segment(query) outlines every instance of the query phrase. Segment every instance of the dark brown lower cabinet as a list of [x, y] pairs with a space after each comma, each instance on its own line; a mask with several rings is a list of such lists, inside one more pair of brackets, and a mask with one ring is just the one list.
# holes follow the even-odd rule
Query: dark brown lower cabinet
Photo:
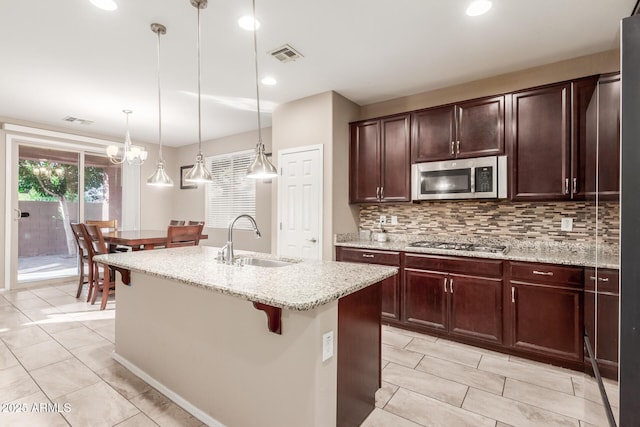
[[544, 264], [510, 262], [511, 308], [510, 312], [511, 340], [512, 347], [537, 356], [570, 361], [583, 362], [583, 317], [582, 313], [583, 269], [579, 268]]
[[417, 328], [457, 337], [494, 343], [502, 343], [502, 261], [488, 261], [500, 277], [484, 277], [455, 273], [448, 271], [436, 271], [413, 268], [407, 266], [448, 267], [454, 271], [471, 271], [480, 266], [475, 260], [466, 260], [462, 258], [430, 256], [407, 254], [405, 259], [404, 286], [403, 321]]
[[[371, 250], [356, 248], [336, 247], [336, 260], [340, 261], [364, 263], [386, 265], [400, 267], [400, 253], [395, 251], [389, 251]], [[381, 282], [382, 316], [385, 320], [400, 321], [400, 289], [401, 273], [397, 274]]]
[[405, 268], [404, 273], [405, 282], [404, 285], [404, 319], [408, 324], [439, 331], [446, 331], [448, 328], [448, 295], [445, 280], [449, 274], [427, 271], [423, 271]]
[[[596, 361], [601, 375], [613, 379], [617, 379], [618, 371], [619, 301], [619, 274], [618, 270], [598, 269], [597, 276], [595, 269], [587, 268], [585, 274], [584, 313], [585, 331], [589, 337]], [[592, 366], [588, 355], [585, 351], [584, 359], [588, 369]]]
[[616, 379], [618, 363], [618, 306], [619, 302], [618, 271], [598, 269], [597, 279], [594, 269], [562, 265], [451, 256], [431, 255], [407, 252], [337, 247], [336, 260], [400, 266], [400, 274], [381, 282], [382, 304], [382, 322], [455, 340], [575, 369], [589, 368], [591, 363], [584, 349], [584, 331], [588, 333], [602, 376]]

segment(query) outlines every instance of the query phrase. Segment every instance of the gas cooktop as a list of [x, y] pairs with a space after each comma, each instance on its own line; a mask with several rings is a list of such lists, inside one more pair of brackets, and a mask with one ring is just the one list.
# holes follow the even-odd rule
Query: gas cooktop
[[497, 253], [506, 253], [508, 247], [499, 245], [489, 245], [465, 243], [441, 242], [421, 241], [413, 242], [407, 246], [412, 247], [436, 249], [454, 250], [478, 252]]

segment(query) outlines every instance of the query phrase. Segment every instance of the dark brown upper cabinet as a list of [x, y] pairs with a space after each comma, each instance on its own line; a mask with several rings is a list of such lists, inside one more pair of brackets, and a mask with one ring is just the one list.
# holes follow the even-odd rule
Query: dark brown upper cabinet
[[412, 163], [420, 162], [496, 155], [504, 153], [504, 96], [496, 96], [418, 111], [412, 114]]
[[350, 127], [350, 181], [349, 193], [350, 203], [365, 203], [398, 202], [410, 201], [411, 196], [410, 177], [410, 114], [352, 123]]
[[511, 194], [513, 200], [563, 200], [571, 198], [571, 171], [570, 142], [571, 130], [570, 126], [571, 112], [570, 103], [571, 83], [567, 82], [519, 92], [512, 94], [512, 130], [511, 161], [512, 167]]
[[572, 124], [573, 128], [572, 141], [572, 195], [574, 199], [593, 199], [596, 194], [596, 181], [600, 199], [617, 199], [619, 195], [619, 188], [620, 170], [619, 166], [620, 154], [620, 77], [619, 73], [606, 75], [590, 77], [574, 81], [572, 97], [573, 111]]
[[512, 142], [511, 146], [512, 178], [511, 187], [513, 200], [582, 200], [595, 198], [597, 185], [600, 199], [616, 199], [619, 193], [620, 119], [620, 82], [619, 73], [601, 76], [594, 76], [516, 93], [512, 97]]

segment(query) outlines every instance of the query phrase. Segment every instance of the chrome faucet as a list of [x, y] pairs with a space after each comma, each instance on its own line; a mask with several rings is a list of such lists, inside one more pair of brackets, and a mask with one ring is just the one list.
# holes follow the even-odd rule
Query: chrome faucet
[[230, 265], [233, 264], [233, 260], [234, 256], [232, 234], [234, 224], [241, 218], [247, 218], [251, 222], [254, 231], [256, 235], [256, 238], [260, 238], [261, 234], [257, 226], [255, 219], [251, 215], [243, 214], [238, 216], [233, 220], [229, 223], [228, 230], [228, 238], [225, 246], [221, 250], [222, 255], [222, 259], [225, 263]]

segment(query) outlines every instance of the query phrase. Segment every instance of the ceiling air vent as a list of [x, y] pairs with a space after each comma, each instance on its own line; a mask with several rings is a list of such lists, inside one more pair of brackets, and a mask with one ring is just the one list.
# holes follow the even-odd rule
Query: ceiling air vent
[[63, 120], [71, 123], [75, 123], [83, 125], [89, 125], [93, 123], [93, 121], [79, 118], [71, 116], [67, 116], [62, 119]]
[[288, 44], [286, 44], [269, 52], [267, 52], [283, 63], [296, 60], [304, 56], [301, 54]]

